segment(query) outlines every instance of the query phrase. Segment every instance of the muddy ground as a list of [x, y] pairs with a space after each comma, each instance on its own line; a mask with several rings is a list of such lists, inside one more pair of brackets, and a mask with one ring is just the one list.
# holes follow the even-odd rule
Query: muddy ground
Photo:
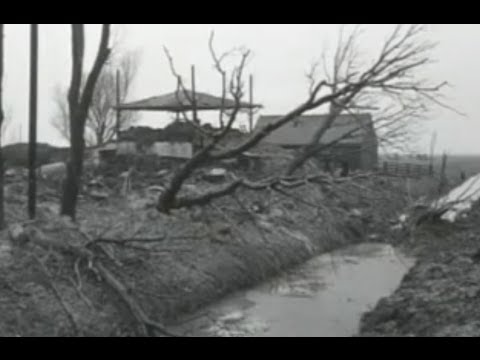
[[360, 336], [480, 336], [480, 209], [477, 205], [467, 217], [454, 224], [436, 223], [425, 225], [417, 230], [408, 246], [403, 247], [418, 258], [416, 264], [404, 278], [399, 288], [390, 296], [379, 301], [376, 307], [362, 317]]
[[[120, 196], [118, 191], [121, 186], [107, 186], [101, 190], [109, 196], [104, 198], [83, 193], [80, 201], [76, 225], [58, 216], [59, 191], [47, 184], [40, 184], [38, 219], [34, 222], [25, 222], [26, 189], [22, 179], [10, 179], [6, 187], [7, 219], [10, 224], [22, 224], [22, 231], [41, 241], [12, 241], [12, 232], [4, 231], [0, 237], [0, 310], [3, 314], [0, 323], [0, 336], [128, 336], [145, 335], [145, 321], [139, 321], [138, 308], [142, 310], [144, 320], [167, 326], [182, 315], [190, 313], [234, 291], [252, 286], [271, 277], [320, 253], [354, 243], [388, 238], [388, 219], [395, 219], [408, 204], [421, 196], [432, 184], [428, 181], [406, 182], [402, 180], [371, 176], [367, 178], [339, 183], [309, 184], [284, 194], [272, 191], [256, 192], [241, 191], [234, 197], [225, 197], [205, 207], [180, 210], [168, 215], [158, 213], [154, 208], [155, 199], [144, 190], [145, 179], [140, 183], [134, 181], [134, 190], [126, 196]], [[198, 193], [216, 185], [197, 179], [185, 187], [185, 192]], [[123, 286], [123, 295], [98, 270], [99, 264]], [[78, 249], [87, 249], [94, 260], [89, 261], [78, 253]], [[159, 179], [148, 177], [149, 184], [162, 183]], [[138, 307], [132, 310], [132, 300]], [[161, 335], [157, 330], [149, 335]]]

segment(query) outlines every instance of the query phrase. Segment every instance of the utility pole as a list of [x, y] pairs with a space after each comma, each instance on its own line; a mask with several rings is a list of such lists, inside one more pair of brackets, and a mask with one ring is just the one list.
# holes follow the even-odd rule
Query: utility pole
[[191, 78], [192, 98], [192, 105], [193, 121], [198, 124], [199, 124], [199, 121], [197, 117], [196, 95], [195, 80], [195, 67], [193, 64], [191, 67]]
[[[3, 92], [4, 54], [4, 24], [0, 24], [0, 142], [2, 139], [2, 135], [4, 117], [3, 108]], [[0, 229], [3, 229], [5, 227], [4, 204], [4, 169], [2, 149], [3, 143], [0, 146]]]
[[[197, 115], [197, 105], [196, 94], [195, 73], [195, 67], [193, 64], [191, 67], [191, 75], [192, 103], [192, 112], [193, 122], [199, 126], [200, 126], [200, 122]], [[199, 144], [200, 148], [203, 148], [204, 142], [204, 137], [199, 131], [195, 130], [195, 137], [198, 139], [197, 144]]]
[[28, 211], [30, 219], [35, 218], [36, 202], [36, 153], [37, 131], [37, 96], [38, 74], [38, 24], [31, 24], [30, 29], [30, 88], [29, 111], [29, 172], [28, 195]]

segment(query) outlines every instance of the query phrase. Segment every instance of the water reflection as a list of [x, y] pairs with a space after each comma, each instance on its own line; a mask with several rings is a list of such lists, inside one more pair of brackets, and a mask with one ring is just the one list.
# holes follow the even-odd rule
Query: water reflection
[[362, 313], [375, 305], [378, 300], [394, 291], [409, 267], [413, 265], [413, 260], [406, 257], [390, 246], [378, 244], [363, 244], [320, 256], [291, 271], [284, 274], [276, 279], [251, 290], [234, 295], [208, 309], [203, 321], [191, 322], [188, 327], [192, 330], [191, 335], [206, 336], [280, 336], [284, 337], [297, 336], [351, 336], [356, 334]]

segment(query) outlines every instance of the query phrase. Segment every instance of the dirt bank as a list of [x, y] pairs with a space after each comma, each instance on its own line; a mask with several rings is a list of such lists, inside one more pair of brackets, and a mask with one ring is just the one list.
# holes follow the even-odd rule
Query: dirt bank
[[415, 241], [408, 246], [408, 250], [417, 257], [417, 263], [404, 278], [399, 288], [390, 296], [381, 300], [373, 310], [363, 316], [360, 336], [480, 336], [480, 258], [477, 254], [480, 248], [480, 210], [477, 205], [468, 217], [453, 225], [436, 223], [418, 229], [415, 235]]
[[[239, 192], [236, 197], [223, 198], [206, 207], [178, 211], [169, 216], [160, 214], [145, 200], [146, 194], [136, 193], [123, 200], [113, 196], [103, 200], [93, 200], [84, 195], [79, 207], [78, 226], [56, 216], [58, 200], [52, 194], [41, 196], [38, 220], [28, 226], [30, 232], [53, 243], [88, 249], [104, 267], [124, 285], [126, 294], [142, 309], [149, 320], [167, 324], [175, 321], [178, 316], [195, 310], [231, 292], [260, 282], [319, 253], [375, 237], [381, 240], [386, 218], [397, 218], [412, 194], [402, 181], [370, 178], [329, 187], [309, 184], [286, 195], [273, 192]], [[0, 336], [69, 336], [73, 335], [110, 336], [139, 335], [139, 325], [123, 296], [100, 276], [84, 258], [71, 251], [58, 251], [58, 246], [40, 246], [35, 242], [12, 244], [6, 232], [1, 238], [0, 263], [1, 311]], [[11, 184], [7, 192], [9, 222], [18, 221], [26, 203], [24, 191], [14, 190], [19, 184]], [[202, 191], [201, 183], [188, 187], [188, 191]]]

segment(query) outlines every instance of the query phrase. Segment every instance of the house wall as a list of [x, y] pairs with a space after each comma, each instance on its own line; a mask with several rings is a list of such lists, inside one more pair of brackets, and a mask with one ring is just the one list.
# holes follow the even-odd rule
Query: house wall
[[147, 151], [148, 154], [153, 154], [158, 156], [178, 158], [183, 158], [188, 159], [192, 157], [193, 153], [193, 147], [191, 143], [185, 142], [155, 142]]
[[156, 155], [162, 157], [182, 158], [187, 159], [193, 157], [193, 147], [191, 143], [185, 142], [156, 142], [150, 145], [139, 149], [137, 145], [134, 141], [121, 141], [118, 145], [117, 154], [121, 155], [136, 154], [143, 153], [147, 155]]
[[121, 155], [136, 154], [137, 150], [137, 147], [135, 142], [133, 141], [122, 141], [118, 143], [117, 150], [117, 154]]
[[344, 144], [335, 146], [331, 151], [329, 156], [333, 159], [337, 166], [343, 161], [347, 162], [351, 170], [372, 170], [376, 168], [378, 164], [378, 147], [376, 141], [371, 140], [361, 145], [353, 144], [348, 145]]
[[361, 169], [363, 165], [362, 162], [362, 155], [360, 146], [355, 144], [343, 144], [334, 146], [326, 151], [324, 151], [318, 155], [318, 159], [323, 167], [328, 160], [332, 169], [341, 167], [342, 162], [346, 162], [351, 170]]
[[361, 153], [361, 168], [364, 170], [371, 170], [375, 169], [378, 165], [378, 141], [374, 130], [372, 128], [372, 131], [366, 135], [362, 146]]

